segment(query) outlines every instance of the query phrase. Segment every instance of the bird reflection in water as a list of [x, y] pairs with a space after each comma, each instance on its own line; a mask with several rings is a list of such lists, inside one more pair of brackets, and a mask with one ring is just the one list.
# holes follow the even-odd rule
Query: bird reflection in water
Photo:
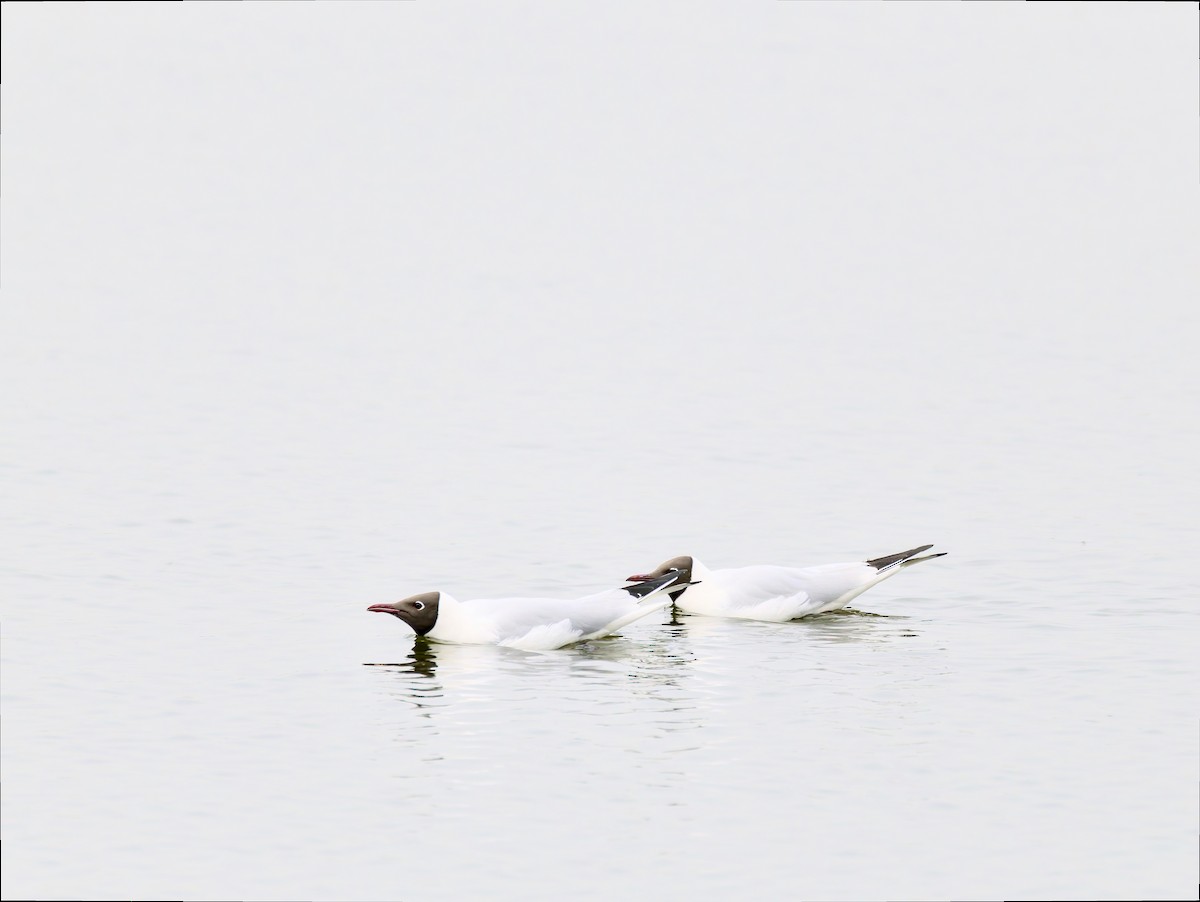
[[[394, 663], [370, 663], [365, 665], [399, 677], [388, 685], [389, 694], [421, 709], [432, 709], [443, 705], [444, 687], [436, 678], [438, 659], [433, 643], [422, 637], [416, 637], [407, 657], [402, 661]], [[430, 711], [424, 710], [422, 715], [429, 716]]]
[[693, 641], [719, 637], [718, 641], [736, 643], [753, 640], [753, 633], [760, 630], [772, 632], [798, 630], [797, 638], [831, 644], [868, 642], [884, 642], [899, 638], [912, 638], [918, 635], [913, 626], [913, 619], [905, 615], [883, 614], [851, 608], [850, 607], [782, 622], [711, 617], [672, 611], [670, 628], [677, 628], [690, 634]]
[[416, 637], [407, 662], [407, 667], [413, 674], [432, 679], [436, 675], [437, 665], [437, 656], [433, 649], [433, 643], [423, 637]]
[[911, 619], [905, 615], [883, 614], [851, 608], [845, 608], [789, 622], [781, 626], [802, 626], [810, 638], [819, 642], [832, 644], [851, 643], [870, 643], [887, 642], [897, 638], [913, 638], [919, 634], [913, 629]]
[[560, 652], [531, 652], [497, 646], [441, 643], [422, 637], [415, 637], [406, 658], [396, 663], [369, 665], [389, 674], [393, 679], [386, 689], [395, 697], [420, 708], [443, 707], [451, 703], [451, 696], [458, 701], [467, 701], [499, 692], [509, 674], [528, 673], [531, 664]]

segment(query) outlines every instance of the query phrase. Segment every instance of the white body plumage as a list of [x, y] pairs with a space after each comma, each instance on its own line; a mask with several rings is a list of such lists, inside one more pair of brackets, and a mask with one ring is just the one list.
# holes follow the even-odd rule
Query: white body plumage
[[916, 556], [932, 547], [927, 545], [904, 552], [867, 561], [828, 564], [801, 568], [765, 565], [712, 570], [690, 555], [674, 558], [650, 573], [631, 577], [635, 581], [662, 578], [664, 574], [679, 572], [682, 582], [670, 588], [676, 607], [685, 612], [706, 615], [781, 622], [843, 608], [862, 593], [910, 565], [942, 555]]

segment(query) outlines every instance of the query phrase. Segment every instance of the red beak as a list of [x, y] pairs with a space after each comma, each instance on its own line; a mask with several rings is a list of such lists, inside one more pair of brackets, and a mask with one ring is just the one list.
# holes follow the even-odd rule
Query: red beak
[[639, 582], [646, 581], [652, 578], [649, 574], [637, 574], [629, 576], [625, 579], [628, 581], [632, 581]]

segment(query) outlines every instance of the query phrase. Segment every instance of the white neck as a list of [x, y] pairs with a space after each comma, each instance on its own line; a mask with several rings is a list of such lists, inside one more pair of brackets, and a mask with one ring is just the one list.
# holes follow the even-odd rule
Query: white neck
[[432, 630], [427, 634], [429, 638], [441, 641], [468, 643], [486, 643], [492, 641], [487, 624], [478, 622], [477, 618], [472, 618], [467, 608], [462, 603], [442, 591], [439, 601], [437, 620]]
[[693, 556], [691, 581], [699, 584], [691, 586], [676, 599], [676, 605], [683, 610], [706, 614], [718, 614], [723, 612], [727, 604], [727, 594], [718, 584], [710, 570]]

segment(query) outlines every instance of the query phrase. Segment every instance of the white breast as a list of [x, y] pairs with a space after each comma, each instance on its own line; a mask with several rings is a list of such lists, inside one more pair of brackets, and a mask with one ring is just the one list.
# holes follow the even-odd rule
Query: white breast
[[498, 628], [493, 618], [488, 616], [469, 602], [460, 602], [443, 592], [440, 597], [437, 620], [432, 630], [427, 634], [429, 638], [439, 641], [468, 644], [494, 644], [499, 641]]
[[677, 597], [676, 604], [680, 609], [693, 613], [715, 616], [728, 616], [731, 606], [731, 600], [728, 590], [717, 576], [717, 572], [708, 570], [701, 562], [693, 558], [691, 578], [692, 584], [682, 594]]

